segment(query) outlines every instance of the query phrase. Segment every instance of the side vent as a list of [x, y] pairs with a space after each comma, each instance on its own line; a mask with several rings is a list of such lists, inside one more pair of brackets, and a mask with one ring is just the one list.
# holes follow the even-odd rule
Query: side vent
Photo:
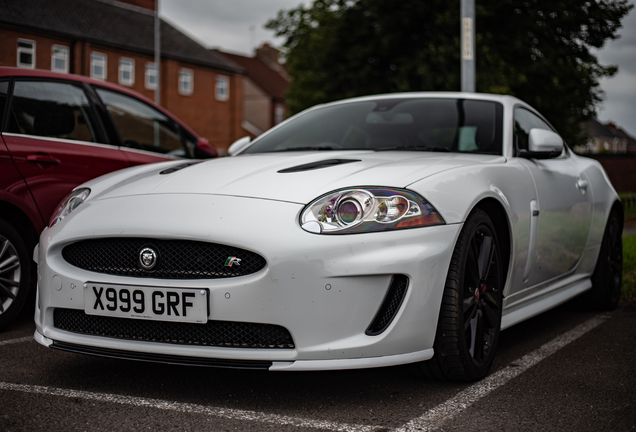
[[356, 162], [360, 162], [362, 160], [348, 159], [329, 159], [327, 160], [319, 161], [279, 170], [278, 173], [289, 173], [306, 171], [324, 168], [344, 164]]
[[378, 335], [385, 331], [392, 322], [400, 307], [406, 295], [409, 280], [407, 276], [398, 274], [393, 276], [392, 280], [387, 293], [375, 317], [367, 329], [365, 333], [370, 336]]

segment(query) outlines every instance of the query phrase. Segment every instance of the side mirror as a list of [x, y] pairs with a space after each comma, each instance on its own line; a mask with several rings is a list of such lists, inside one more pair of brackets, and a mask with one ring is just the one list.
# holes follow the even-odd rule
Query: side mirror
[[558, 157], [562, 154], [564, 146], [563, 140], [559, 135], [552, 131], [536, 128], [530, 130], [528, 141], [528, 150], [520, 150], [519, 156], [530, 159], [546, 159]]
[[194, 150], [194, 154], [195, 158], [200, 159], [205, 159], [214, 158], [218, 157], [218, 153], [216, 148], [205, 139], [200, 139], [197, 143]]
[[232, 143], [228, 149], [228, 154], [229, 156], [233, 156], [237, 154], [246, 147], [251, 141], [251, 137], [247, 136], [244, 137], [239, 139], [233, 143]]

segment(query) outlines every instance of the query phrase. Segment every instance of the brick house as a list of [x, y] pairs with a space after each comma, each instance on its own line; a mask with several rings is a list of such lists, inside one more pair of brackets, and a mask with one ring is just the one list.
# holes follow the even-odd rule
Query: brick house
[[287, 118], [288, 110], [285, 103], [285, 93], [289, 86], [290, 79], [286, 71], [279, 61], [279, 50], [266, 43], [257, 49], [254, 57], [248, 57], [226, 52], [214, 51], [245, 70], [247, 75], [243, 81], [243, 110], [244, 116], [242, 124], [245, 131], [253, 137], [257, 136]]
[[[154, 60], [154, 32], [155, 0], [0, 0], [0, 65], [51, 70], [89, 76], [129, 87], [154, 101], [157, 78]], [[245, 135], [241, 125], [243, 114], [243, 69], [214, 52], [205, 48], [162, 20], [161, 27], [160, 97], [162, 106], [169, 110], [222, 151], [235, 140]]]
[[621, 128], [610, 122], [603, 124], [597, 118], [592, 118], [585, 123], [584, 126], [590, 138], [587, 144], [583, 146], [578, 146], [573, 149], [578, 153], [583, 154], [593, 154], [606, 153], [619, 154], [632, 153], [636, 152], [636, 140]]

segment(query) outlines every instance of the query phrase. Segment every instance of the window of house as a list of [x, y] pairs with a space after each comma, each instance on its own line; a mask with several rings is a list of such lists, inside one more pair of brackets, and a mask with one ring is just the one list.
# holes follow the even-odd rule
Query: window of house
[[220, 101], [227, 101], [229, 98], [229, 78], [226, 76], [218, 76], [216, 79], [215, 91], [216, 93], [216, 99]]
[[35, 41], [31, 40], [23, 39], [18, 39], [17, 48], [17, 66], [25, 68], [35, 68], [35, 53], [36, 45]]
[[63, 46], [59, 45], [53, 45], [52, 50], [51, 70], [57, 72], [68, 73], [69, 69], [68, 54], [68, 47]]
[[157, 71], [156, 64], [148, 62], [145, 67], [145, 88], [151, 90], [157, 89]]
[[174, 121], [159, 111], [143, 102], [127, 95], [97, 87], [97, 93], [107, 108], [109, 113], [121, 136], [125, 147], [158, 153], [186, 157], [194, 157], [187, 154], [181, 140], [179, 127]]
[[183, 68], [179, 70], [179, 81], [178, 85], [179, 93], [183, 95], [191, 95], [193, 92], [193, 70]]
[[58, 82], [34, 81], [16, 81], [14, 85], [8, 129], [9, 132], [28, 135], [92, 142], [97, 142], [91, 108], [87, 97], [82, 88], [73, 84]]
[[96, 53], [91, 53], [90, 68], [90, 77], [105, 80], [107, 76], [107, 58], [106, 54]]
[[134, 84], [134, 66], [135, 64], [133, 59], [125, 58], [120, 58], [119, 65], [119, 83], [123, 85], [127, 85], [129, 86]]
[[285, 106], [282, 104], [276, 104], [275, 111], [275, 121], [274, 123], [275, 125], [280, 123], [284, 120], [285, 116]]

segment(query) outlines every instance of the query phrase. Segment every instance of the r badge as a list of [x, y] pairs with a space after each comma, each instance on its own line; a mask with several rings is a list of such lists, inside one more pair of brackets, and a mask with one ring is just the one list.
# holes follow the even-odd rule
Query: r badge
[[228, 257], [224, 265], [230, 267], [232, 267], [233, 264], [235, 264], [238, 266], [240, 266], [241, 259], [236, 257]]

